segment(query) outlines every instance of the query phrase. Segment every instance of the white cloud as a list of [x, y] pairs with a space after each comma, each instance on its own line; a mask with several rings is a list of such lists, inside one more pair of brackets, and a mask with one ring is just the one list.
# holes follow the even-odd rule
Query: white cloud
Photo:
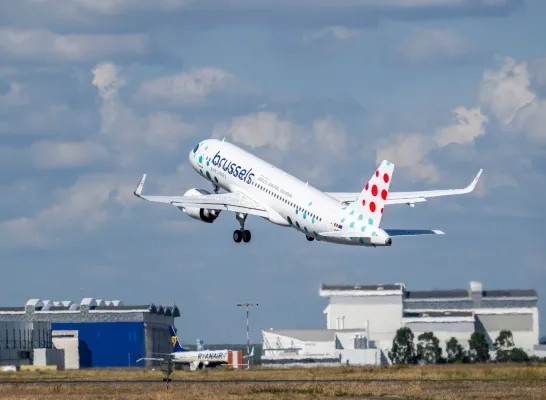
[[171, 11], [177, 10], [182, 8], [193, 2], [195, 0], [155, 0], [151, 2], [148, 0], [87, 0], [40, 0], [38, 1], [53, 3], [58, 7], [59, 2], [61, 7], [68, 7], [73, 6], [78, 7], [101, 14], [106, 15], [122, 14], [127, 12], [136, 11], [146, 11], [150, 10]]
[[47, 169], [81, 167], [104, 159], [109, 155], [107, 149], [102, 145], [86, 141], [78, 142], [71, 142], [65, 141], [61, 142], [45, 141], [33, 142], [30, 148], [30, 153], [32, 161], [36, 167]]
[[427, 180], [431, 182], [439, 181], [439, 173], [435, 165], [427, 161], [427, 157], [431, 152], [440, 150], [450, 144], [468, 145], [473, 143], [479, 137], [485, 134], [485, 124], [487, 120], [479, 108], [458, 107], [453, 110], [454, 118], [454, 123], [441, 127], [432, 135], [427, 135], [420, 133], [414, 133], [400, 134], [393, 139], [380, 142], [377, 154], [376, 163], [386, 158], [400, 167], [406, 167], [408, 176], [413, 180]]
[[323, 28], [315, 31], [307, 32], [303, 34], [303, 41], [307, 43], [322, 39], [328, 38], [332, 38], [338, 41], [346, 41], [358, 38], [362, 36], [363, 31], [359, 29], [353, 29], [343, 26], [338, 26], [336, 25]]
[[22, 86], [16, 82], [10, 82], [10, 88], [8, 92], [0, 95], [0, 107], [11, 107], [24, 105], [28, 103], [29, 99], [28, 95], [24, 93]]
[[453, 111], [455, 123], [441, 128], [436, 132], [435, 139], [439, 147], [442, 148], [452, 143], [461, 144], [473, 143], [476, 138], [485, 134], [485, 124], [487, 121], [487, 117], [483, 114], [479, 108], [474, 108], [470, 109], [463, 107], [457, 107]]
[[292, 141], [295, 127], [291, 122], [279, 118], [275, 113], [267, 112], [259, 112], [250, 115], [242, 116], [233, 118], [230, 122], [216, 125], [213, 131], [213, 137], [220, 138], [230, 136], [234, 141], [253, 148], [268, 146], [276, 148], [280, 150], [285, 150]]
[[345, 156], [347, 148], [347, 135], [345, 126], [341, 123], [330, 116], [323, 119], [316, 120], [313, 125], [314, 136], [318, 146], [326, 153], [335, 155], [337, 157], [341, 157]]
[[92, 70], [93, 76], [92, 84], [97, 87], [102, 102], [100, 110], [101, 114], [101, 134], [108, 144], [114, 148], [119, 155], [121, 165], [127, 165], [135, 161], [140, 153], [145, 152], [148, 147], [164, 151], [178, 151], [178, 146], [180, 142], [195, 134], [195, 128], [191, 125], [184, 122], [177, 116], [164, 112], [155, 112], [142, 117], [125, 105], [119, 96], [119, 89], [126, 83], [117, 66], [111, 63], [100, 63]]
[[380, 141], [377, 152], [376, 161], [378, 163], [385, 159], [391, 161], [408, 174], [411, 180], [420, 180], [425, 179], [435, 183], [439, 178], [439, 174], [436, 167], [432, 164], [425, 161], [427, 155], [436, 145], [430, 137], [420, 133], [407, 133], [398, 135], [392, 139]]
[[150, 102], [162, 101], [174, 105], [189, 105], [204, 104], [212, 96], [216, 94], [225, 94], [230, 95], [249, 94], [256, 93], [257, 89], [243, 80], [230, 73], [218, 68], [206, 67], [193, 69], [187, 72], [162, 77], [145, 82], [140, 87], [138, 96]]
[[64, 236], [60, 235], [74, 229], [80, 229], [87, 232], [91, 232], [97, 229], [107, 221], [111, 205], [122, 205], [119, 195], [128, 190], [125, 178], [111, 175], [81, 177], [74, 185], [67, 189], [58, 190], [55, 194], [57, 201], [53, 204], [36, 212], [32, 217], [19, 217], [0, 223], [0, 242], [12, 246], [50, 247], [62, 245]]
[[531, 77], [527, 62], [517, 63], [513, 58], [503, 58], [503, 62], [498, 70], [494, 71], [489, 70], [484, 72], [480, 92], [480, 101], [482, 105], [495, 119], [500, 127], [505, 131], [521, 134], [536, 142], [544, 142], [546, 138], [546, 100], [539, 97], [531, 87]]
[[476, 46], [451, 29], [427, 29], [419, 28], [414, 30], [410, 36], [394, 46], [396, 54], [406, 62], [412, 65], [417, 65], [446, 60], [449, 61], [459, 60], [478, 53], [478, 49]]
[[148, 36], [144, 34], [109, 35], [105, 34], [83, 35], [66, 35], [57, 34], [46, 30], [23, 30], [0, 28], [0, 55], [21, 59], [38, 60], [46, 60], [50, 62], [83, 61], [94, 60], [124, 55], [142, 55], [150, 51], [150, 44]]

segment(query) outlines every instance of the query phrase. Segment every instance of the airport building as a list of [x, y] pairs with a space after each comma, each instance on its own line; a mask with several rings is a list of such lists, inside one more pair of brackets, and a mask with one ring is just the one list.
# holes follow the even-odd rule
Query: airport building
[[[125, 305], [119, 300], [108, 301], [85, 297], [79, 304], [68, 301], [54, 301], [35, 299], [28, 300], [24, 306], [16, 307], [0, 307], [0, 365], [19, 365], [32, 364], [52, 360], [61, 368], [74, 369], [94, 367], [122, 367], [144, 365], [136, 362], [139, 357], [152, 357], [154, 353], [170, 353], [172, 349], [168, 326], [174, 325], [174, 318], [181, 316], [177, 306], [145, 305]], [[51, 349], [43, 351], [49, 354], [63, 350], [62, 362], [51, 355], [41, 356], [42, 351], [36, 349]], [[148, 366], [154, 363], [147, 361]]]
[[[432, 331], [439, 340], [445, 355], [445, 343], [453, 336], [466, 349], [471, 335], [475, 331], [483, 332], [491, 345], [502, 329], [511, 330], [516, 346], [523, 348], [530, 356], [535, 353], [539, 342], [538, 295], [534, 289], [484, 290], [480, 282], [470, 282], [470, 289], [408, 291], [403, 283], [379, 285], [333, 285], [323, 284], [319, 291], [320, 296], [330, 300], [324, 311], [326, 330], [264, 330], [262, 362], [274, 364], [290, 363], [299, 358], [338, 358], [343, 364], [345, 359], [351, 359], [353, 363], [370, 365], [390, 363], [388, 354], [397, 330], [402, 327], [409, 327], [414, 333], [416, 342], [419, 334]], [[375, 355], [371, 352], [353, 351], [362, 348], [378, 351]], [[339, 339], [348, 333], [353, 340]]]

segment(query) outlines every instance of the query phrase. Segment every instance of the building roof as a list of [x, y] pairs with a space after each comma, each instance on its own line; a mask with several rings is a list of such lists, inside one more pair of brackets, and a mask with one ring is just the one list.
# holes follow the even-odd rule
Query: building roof
[[263, 332], [271, 333], [291, 338], [302, 341], [315, 342], [327, 342], [335, 340], [336, 333], [345, 332], [365, 332], [365, 329], [347, 329], [343, 330], [327, 329], [280, 329], [278, 330], [272, 329], [268, 330], [263, 330]]
[[435, 299], [468, 300], [477, 295], [486, 300], [493, 300], [507, 298], [532, 298], [533, 300], [538, 298], [538, 292], [534, 289], [515, 289], [493, 290], [483, 290], [481, 282], [471, 281], [469, 289], [448, 289], [416, 290], [414, 291], [406, 290], [405, 284], [401, 283], [362, 285], [322, 284], [320, 290], [321, 296], [330, 296], [332, 295], [345, 296], [373, 295], [374, 293], [397, 294], [396, 292], [402, 295], [404, 300], [409, 301], [413, 301]]
[[365, 285], [350, 285], [322, 284], [321, 290], [328, 291], [379, 291], [388, 290], [386, 291], [401, 290], [405, 289], [403, 284], [387, 284]]
[[31, 299], [26, 302], [25, 306], [0, 307], [0, 314], [8, 314], [19, 313], [23, 314], [28, 312], [35, 313], [41, 313], [45, 312], [52, 313], [80, 312], [84, 310], [88, 310], [92, 312], [110, 312], [114, 313], [125, 312], [138, 312], [177, 317], [181, 316], [180, 311], [176, 305], [169, 306], [152, 304], [138, 305], [124, 305], [120, 300], [111, 300], [113, 301], [91, 298], [84, 298], [79, 304], [71, 301], [56, 301], [36, 299]]

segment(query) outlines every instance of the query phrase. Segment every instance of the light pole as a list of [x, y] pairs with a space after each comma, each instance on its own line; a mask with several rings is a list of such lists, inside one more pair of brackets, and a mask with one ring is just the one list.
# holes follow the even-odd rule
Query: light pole
[[236, 305], [239, 307], [245, 307], [246, 309], [246, 322], [247, 342], [247, 355], [251, 354], [250, 353], [250, 345], [249, 326], [249, 308], [252, 307], [257, 307], [258, 303], [255, 304], [251, 303], [240, 303]]

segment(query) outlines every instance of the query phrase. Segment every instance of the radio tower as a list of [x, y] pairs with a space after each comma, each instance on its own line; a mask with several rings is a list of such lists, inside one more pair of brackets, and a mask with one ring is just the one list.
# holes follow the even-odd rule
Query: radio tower
[[245, 307], [246, 311], [246, 324], [247, 344], [247, 355], [251, 354], [250, 353], [250, 344], [249, 323], [249, 308], [252, 307], [257, 307], [258, 303], [252, 304], [254, 303], [240, 303], [236, 305], [239, 307]]

